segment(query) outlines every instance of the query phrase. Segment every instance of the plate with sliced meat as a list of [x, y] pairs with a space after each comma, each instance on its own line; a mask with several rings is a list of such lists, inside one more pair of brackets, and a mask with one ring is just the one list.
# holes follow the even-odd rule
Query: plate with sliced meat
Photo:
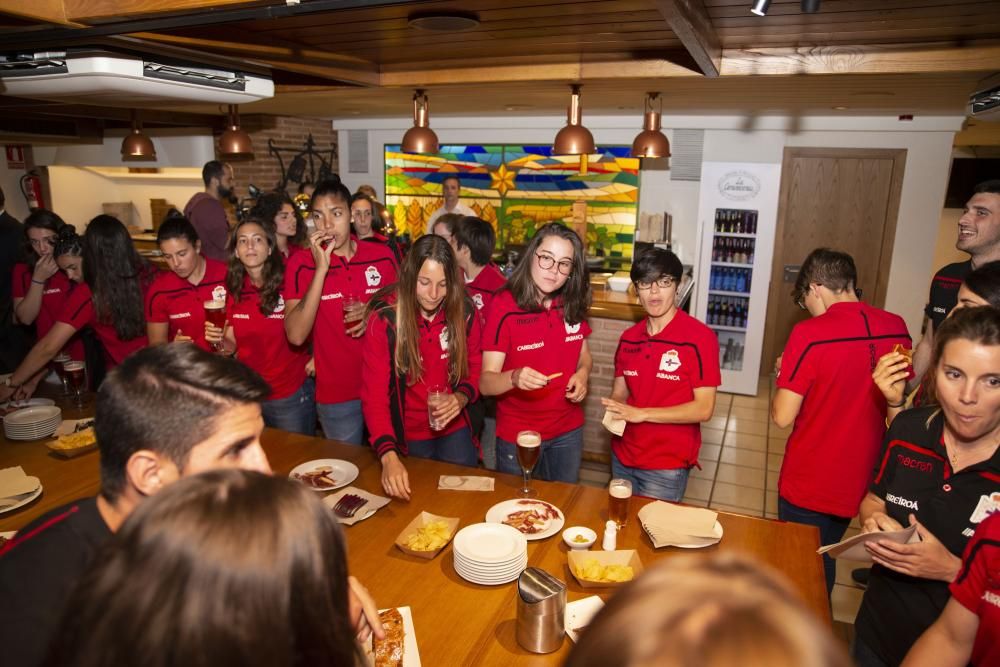
[[565, 522], [563, 514], [560, 509], [548, 502], [536, 499], [512, 499], [497, 504], [490, 508], [486, 515], [486, 521], [490, 523], [501, 523], [512, 526], [523, 534], [529, 540], [538, 540], [547, 538], [558, 533], [563, 527]]
[[376, 667], [421, 667], [421, 661], [415, 634], [412, 614], [409, 607], [404, 607], [384, 609], [378, 612], [386, 633], [386, 638], [382, 640], [372, 639], [367, 647], [366, 656], [369, 665]]
[[335, 490], [346, 486], [355, 480], [359, 473], [358, 466], [348, 461], [336, 459], [318, 459], [301, 464], [292, 469], [289, 478], [300, 482], [318, 492], [325, 492]]

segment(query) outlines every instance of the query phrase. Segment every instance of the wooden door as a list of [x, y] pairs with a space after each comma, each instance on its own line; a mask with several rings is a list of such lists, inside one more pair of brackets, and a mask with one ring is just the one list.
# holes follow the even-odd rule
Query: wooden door
[[863, 301], [878, 307], [884, 306], [906, 154], [906, 150], [797, 148], [786, 148], [784, 152], [780, 198], [763, 348], [762, 369], [772, 370], [775, 359], [781, 354], [793, 325], [809, 315], [798, 308], [790, 296], [798, 268], [810, 252], [817, 247], [828, 247], [849, 253], [854, 259], [858, 272], [858, 285], [863, 291]]

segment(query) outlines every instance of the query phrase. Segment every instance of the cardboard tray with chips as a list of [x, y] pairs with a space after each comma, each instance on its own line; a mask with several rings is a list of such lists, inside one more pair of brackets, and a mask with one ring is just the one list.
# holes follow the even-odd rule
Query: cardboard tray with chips
[[584, 562], [591, 559], [597, 560], [601, 566], [616, 565], [630, 566], [633, 570], [633, 580], [639, 576], [644, 569], [637, 551], [633, 550], [599, 551], [580, 550], [567, 552], [567, 559], [569, 568], [572, 575], [583, 588], [612, 588], [619, 587], [630, 582], [604, 582], [592, 581], [580, 578], [576, 573], [577, 569], [582, 567]]
[[[58, 446], [59, 442], [58, 438], [46, 440], [44, 444], [56, 455], [65, 458], [73, 458], [94, 450], [98, 447], [96, 439], [85, 445], [70, 448]], [[89, 430], [91, 435], [94, 435], [92, 426]], [[75, 436], [85, 431], [78, 433], [69, 434]]]
[[[395, 545], [403, 552], [416, 557], [427, 559], [433, 559], [449, 544], [454, 537], [460, 522], [460, 518], [439, 516], [422, 510], [400, 533], [395, 540]], [[406, 543], [408, 537], [418, 532], [420, 528], [435, 521], [444, 521], [448, 526], [450, 533], [445, 543], [439, 549], [428, 551], [418, 551], [410, 549]]]

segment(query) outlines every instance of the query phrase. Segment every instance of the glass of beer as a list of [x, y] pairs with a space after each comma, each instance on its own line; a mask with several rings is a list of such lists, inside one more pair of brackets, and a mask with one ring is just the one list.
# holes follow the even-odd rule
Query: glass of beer
[[347, 332], [358, 324], [362, 318], [364, 312], [365, 304], [356, 297], [352, 295], [346, 295], [343, 299], [344, 325], [345, 332]]
[[518, 495], [522, 497], [534, 497], [538, 494], [530, 487], [531, 475], [540, 455], [542, 439], [540, 433], [533, 431], [521, 431], [517, 434], [516, 443], [517, 458], [522, 471], [524, 484]]
[[[214, 326], [221, 329], [225, 329], [226, 316], [225, 309], [225, 301], [217, 300], [204, 301], [205, 319]], [[211, 343], [212, 351], [218, 353], [222, 351], [224, 343], [221, 341], [217, 343]]]
[[433, 385], [428, 388], [428, 400], [427, 398], [429, 423], [432, 430], [437, 431], [443, 430], [447, 424], [435, 418], [434, 411], [446, 398], [450, 393], [449, 387], [443, 385]]
[[609, 520], [614, 521], [620, 530], [627, 524], [627, 519], [630, 499], [633, 493], [632, 482], [625, 479], [612, 479], [609, 484]]
[[86, 376], [86, 367], [84, 362], [71, 360], [64, 363], [63, 367], [67, 383], [74, 395], [76, 407], [81, 410], [83, 406], [83, 393], [87, 387]]
[[68, 362], [72, 360], [69, 354], [63, 351], [53, 358], [52, 367], [61, 381], [63, 390], [62, 393], [66, 396], [70, 395], [70, 389], [65, 372], [64, 365]]

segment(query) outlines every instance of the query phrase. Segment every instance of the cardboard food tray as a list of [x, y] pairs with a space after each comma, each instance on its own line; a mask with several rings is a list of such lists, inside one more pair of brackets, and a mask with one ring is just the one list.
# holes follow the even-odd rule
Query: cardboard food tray
[[[422, 510], [400, 533], [395, 540], [395, 545], [403, 552], [416, 557], [427, 559], [433, 559], [451, 542], [455, 535], [460, 522], [459, 518], [439, 516]], [[450, 529], [450, 534], [447, 540], [439, 549], [431, 551], [416, 551], [406, 547], [406, 539], [424, 526], [435, 521], [445, 521]]]
[[[70, 448], [61, 448], [57, 446], [58, 442], [58, 437], [50, 439], [44, 442], [45, 446], [51, 450], [56, 455], [67, 459], [76, 457], [91, 451], [97, 449], [98, 445], [96, 438], [92, 443], [78, 447]], [[56, 433], [58, 435], [58, 429]]]
[[615, 565], [631, 566], [633, 570], [633, 580], [639, 576], [644, 569], [636, 550], [598, 551], [589, 551], [580, 550], [567, 552], [567, 560], [571, 574], [583, 588], [614, 588], [619, 587], [630, 582], [601, 582], [591, 581], [578, 577], [576, 573], [577, 568], [582, 566], [584, 562], [590, 559], [596, 559], [602, 566]]

